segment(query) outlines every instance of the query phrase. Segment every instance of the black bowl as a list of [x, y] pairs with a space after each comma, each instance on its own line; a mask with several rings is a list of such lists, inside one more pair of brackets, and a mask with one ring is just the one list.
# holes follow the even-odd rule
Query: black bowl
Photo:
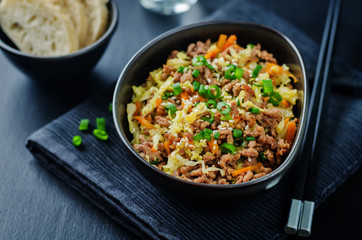
[[107, 5], [109, 12], [107, 31], [94, 43], [73, 53], [61, 56], [53, 56], [49, 57], [43, 56], [37, 56], [25, 53], [19, 50], [0, 28], [0, 47], [3, 51], [6, 57], [22, 72], [27, 76], [42, 83], [51, 84], [57, 83], [58, 84], [81, 78], [81, 76], [87, 75], [93, 68], [102, 56], [116, 28], [118, 20], [118, 10], [115, 1], [111, 0]]
[[[113, 116], [115, 125], [121, 140], [130, 153], [129, 160], [133, 162], [139, 171], [140, 171], [152, 182], [169, 192], [178, 194], [180, 196], [188, 196], [208, 198], [216, 198], [220, 197], [225, 198], [258, 193], [270, 188], [279, 182], [280, 180], [290, 168], [296, 158], [297, 154], [301, 147], [301, 140], [305, 131], [305, 124], [307, 104], [307, 83], [305, 69], [301, 56], [294, 44], [286, 37], [282, 34], [272, 29], [257, 24], [241, 22], [217, 21], [197, 24], [178, 28], [165, 33], [153, 40], [136, 53], [124, 69], [119, 78], [114, 92], [113, 103]], [[194, 183], [179, 179], [163, 172], [154, 167], [142, 158], [133, 148], [130, 142], [133, 137], [129, 131], [127, 119], [126, 107], [127, 103], [131, 102], [132, 90], [132, 85], [139, 85], [144, 83], [150, 71], [157, 68], [163, 64], [172, 50], [185, 50], [189, 44], [198, 41], [206, 41], [209, 37], [213, 42], [217, 41], [218, 37], [221, 33], [229, 35], [234, 33], [238, 38], [238, 45], [245, 46], [249, 43], [260, 43], [263, 48], [274, 54], [274, 57], [281, 63], [287, 64], [295, 75], [299, 77], [300, 81], [296, 83], [295, 87], [302, 91], [295, 110], [295, 114], [300, 120], [300, 124], [293, 145], [287, 158], [279, 167], [264, 177], [244, 183], [227, 185], [215, 185]]]

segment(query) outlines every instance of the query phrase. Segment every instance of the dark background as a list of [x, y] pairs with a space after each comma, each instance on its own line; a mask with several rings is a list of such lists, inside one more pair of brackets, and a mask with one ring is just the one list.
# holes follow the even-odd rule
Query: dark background
[[[104, 56], [91, 74], [84, 77], [82, 84], [71, 83], [61, 87], [53, 88], [42, 86], [27, 78], [5, 59], [4, 55], [0, 53], [0, 222], [0, 239], [134, 239], [135, 237], [105, 215], [76, 192], [42, 168], [25, 147], [26, 139], [31, 133], [116, 81], [122, 69], [133, 54], [147, 42], [161, 33], [178, 26], [197, 22], [225, 5], [227, 1], [221, 0], [199, 0], [198, 4], [187, 13], [169, 18], [145, 11], [136, 0], [117, 0], [120, 16], [118, 28]], [[327, 239], [348, 238], [362, 239], [361, 223], [362, 205], [362, 170], [360, 169], [349, 179], [316, 210], [313, 225], [312, 239]], [[328, 5], [328, 1], [257, 0], [256, 2], [261, 8], [265, 8], [278, 14], [291, 22], [319, 43], [321, 38]], [[344, 1], [336, 46], [336, 55], [344, 61], [362, 71], [361, 47], [362, 37], [362, 22], [361, 13], [362, 1]]]

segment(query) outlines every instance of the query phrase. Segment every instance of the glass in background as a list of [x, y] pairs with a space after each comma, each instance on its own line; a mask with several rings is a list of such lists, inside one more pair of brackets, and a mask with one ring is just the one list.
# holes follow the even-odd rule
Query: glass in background
[[197, 0], [139, 0], [140, 4], [146, 9], [160, 14], [167, 15], [173, 15], [183, 13], [191, 9], [191, 7], [195, 5], [197, 2]]

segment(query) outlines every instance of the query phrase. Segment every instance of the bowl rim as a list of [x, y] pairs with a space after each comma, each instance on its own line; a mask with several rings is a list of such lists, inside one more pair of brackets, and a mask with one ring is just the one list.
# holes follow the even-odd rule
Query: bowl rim
[[117, 5], [115, 0], [109, 0], [108, 5], [109, 3], [109, 7], [112, 11], [112, 18], [107, 29], [102, 35], [101, 37], [91, 44], [76, 51], [68, 54], [57, 56], [39, 56], [26, 53], [12, 47], [7, 44], [0, 38], [0, 48], [15, 55], [20, 56], [27, 59], [33, 59], [50, 61], [67, 60], [67, 59], [77, 57], [91, 51], [111, 36], [114, 31], [115, 31], [118, 21], [119, 14]]
[[[290, 167], [293, 163], [301, 147], [306, 125], [306, 120], [308, 105], [308, 101], [309, 91], [305, 65], [303, 58], [295, 45], [289, 38], [279, 31], [263, 25], [251, 22], [227, 20], [215, 20], [213, 21], [201, 22], [174, 28], [156, 37], [143, 46], [141, 49], [136, 52], [124, 67], [118, 79], [113, 93], [112, 110], [114, 124], [119, 135], [123, 143], [127, 148], [137, 159], [140, 162], [149, 169], [159, 175], [177, 183], [205, 189], [223, 189], [246, 188], [252, 185], [256, 185], [260, 183], [265, 182], [276, 177], [283, 172], [283, 170]], [[247, 25], [247, 26], [259, 28], [277, 35], [287, 42], [295, 53], [300, 63], [301, 71], [304, 78], [302, 81], [304, 82], [303, 97], [303, 106], [301, 110], [301, 115], [299, 118], [299, 129], [295, 138], [291, 149], [283, 163], [274, 170], [263, 177], [243, 183], [223, 185], [213, 184], [197, 183], [181, 179], [160, 170], [156, 168], [141, 157], [134, 149], [121, 128], [118, 123], [117, 102], [119, 91], [123, 78], [132, 64], [139, 59], [141, 55], [156, 43], [174, 34], [189, 30], [195, 28], [201, 28], [205, 26], [220, 25]]]

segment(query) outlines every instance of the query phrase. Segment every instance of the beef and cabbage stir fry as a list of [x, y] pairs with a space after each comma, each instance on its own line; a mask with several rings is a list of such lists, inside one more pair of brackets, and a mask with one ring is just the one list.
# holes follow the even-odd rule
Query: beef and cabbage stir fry
[[239, 46], [235, 35], [228, 36], [221, 34], [217, 42], [212, 43], [211, 41], [192, 43], [184, 50], [173, 50], [164, 65], [150, 73], [144, 84], [140, 86], [133, 86], [132, 102], [127, 105], [129, 129], [133, 136], [132, 144], [135, 150], [147, 161], [162, 171], [187, 181], [210, 184], [232, 184], [245, 182], [262, 177], [277, 168], [288, 155], [298, 127], [298, 120], [293, 113], [293, 106], [297, 104], [299, 92], [293, 86], [297, 79], [289, 70], [288, 66], [279, 64], [277, 60], [259, 44], [243, 46]]

